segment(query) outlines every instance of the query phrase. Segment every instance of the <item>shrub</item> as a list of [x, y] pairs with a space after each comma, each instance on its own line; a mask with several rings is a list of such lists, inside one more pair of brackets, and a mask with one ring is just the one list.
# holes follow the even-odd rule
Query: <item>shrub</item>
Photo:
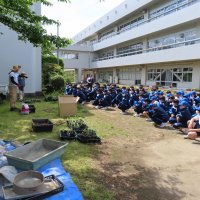
[[75, 71], [73, 70], [69, 71], [64, 71], [64, 77], [66, 82], [75, 82], [76, 78], [75, 77]]
[[49, 85], [50, 83], [50, 77], [54, 75], [58, 75], [62, 76], [64, 75], [64, 71], [61, 66], [60, 66], [56, 64], [46, 63], [42, 65], [42, 78], [43, 86]]
[[55, 90], [57, 91], [62, 89], [63, 90], [65, 83], [63, 76], [59, 75], [54, 75], [50, 77], [50, 82], [54, 89]]

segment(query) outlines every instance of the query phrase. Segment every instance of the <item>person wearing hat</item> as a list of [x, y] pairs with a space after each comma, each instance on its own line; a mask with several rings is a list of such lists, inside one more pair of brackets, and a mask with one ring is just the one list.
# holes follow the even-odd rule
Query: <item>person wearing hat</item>
[[186, 136], [183, 137], [186, 139], [194, 139], [200, 136], [200, 107], [196, 107], [196, 113], [197, 115], [190, 120], [188, 124], [188, 132]]
[[14, 65], [9, 73], [9, 87], [10, 103], [10, 111], [14, 111], [17, 110], [16, 105], [17, 97], [17, 93], [19, 85], [18, 80], [19, 72], [18, 74], [19, 70], [19, 67], [16, 65]]
[[176, 117], [177, 121], [178, 122], [174, 124], [173, 127], [176, 128], [187, 128], [187, 124], [188, 122], [191, 118], [192, 117], [190, 112], [188, 108], [188, 103], [189, 102], [184, 101], [180, 102], [179, 107], [179, 110], [180, 108], [179, 112]]
[[21, 72], [23, 73], [19, 74], [18, 78], [19, 88], [19, 100], [22, 101], [23, 101], [24, 97], [24, 93], [25, 83], [25, 79], [28, 78], [27, 74], [25, 72]]
[[160, 128], [164, 128], [166, 125], [169, 119], [169, 116], [167, 112], [161, 107], [159, 107], [155, 104], [151, 103], [150, 105], [149, 103], [149, 109], [152, 110], [152, 115], [150, 116], [152, 121], [156, 124], [155, 125], [159, 126]]

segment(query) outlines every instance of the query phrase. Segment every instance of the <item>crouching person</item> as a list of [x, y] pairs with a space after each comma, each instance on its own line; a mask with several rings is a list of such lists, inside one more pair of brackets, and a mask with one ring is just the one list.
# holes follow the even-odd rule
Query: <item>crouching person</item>
[[190, 120], [188, 126], [188, 132], [187, 136], [184, 136], [185, 139], [194, 139], [200, 136], [200, 107], [197, 107], [196, 109], [196, 113], [197, 115]]
[[155, 104], [150, 103], [152, 104], [149, 105], [149, 109], [153, 111], [152, 112], [151, 118], [154, 123], [161, 128], [165, 127], [169, 119], [169, 116], [167, 112], [161, 107], [159, 107]]
[[122, 99], [118, 106], [119, 107], [117, 108], [121, 110], [121, 114], [124, 115], [128, 114], [126, 112], [126, 110], [128, 110], [130, 108], [129, 99], [126, 93], [127, 92], [122, 92]]
[[177, 123], [174, 123], [173, 127], [178, 129], [181, 128], [187, 128], [187, 124], [188, 122], [191, 118], [192, 117], [190, 112], [188, 108], [188, 103], [183, 101], [183, 102], [180, 103], [179, 106], [180, 109], [179, 112], [176, 117], [177, 121]]
[[78, 98], [77, 97], [77, 102], [82, 104], [83, 106], [85, 103], [87, 98], [85, 94], [83, 92], [80, 87], [77, 87], [77, 91], [76, 95]]
[[178, 107], [179, 103], [179, 101], [180, 100], [176, 99], [172, 102], [172, 106], [169, 110], [169, 113], [170, 117], [169, 122], [170, 124], [174, 124], [177, 123], [177, 114], [178, 114], [180, 110], [179, 109], [179, 105]]
[[99, 107], [98, 108], [103, 110], [107, 110], [108, 108], [111, 104], [111, 100], [112, 100], [110, 95], [109, 95], [107, 90], [104, 90], [103, 93], [103, 99], [102, 97], [99, 101]]

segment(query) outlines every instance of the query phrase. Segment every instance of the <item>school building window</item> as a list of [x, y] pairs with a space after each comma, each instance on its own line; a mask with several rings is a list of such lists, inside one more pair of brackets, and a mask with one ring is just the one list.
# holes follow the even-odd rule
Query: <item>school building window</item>
[[114, 34], [114, 30], [114, 29], [107, 32], [103, 33], [99, 35], [99, 40], [104, 40], [110, 37]]
[[121, 57], [126, 56], [127, 53], [131, 55], [132, 52], [134, 54], [132, 55], [142, 53], [143, 47], [143, 43], [136, 43], [138, 44], [134, 44], [123, 47], [121, 47], [117, 49], [117, 53], [118, 57]]
[[141, 78], [142, 74], [141, 72], [141, 68], [137, 68], [133, 67], [135, 68], [128, 68], [120, 69], [119, 72], [119, 79], [122, 80], [132, 80], [132, 81], [136, 83], [134, 84], [140, 84], [141, 82]]
[[101, 71], [97, 73], [99, 75], [97, 75], [99, 83], [100, 82], [109, 82], [110, 81], [110, 77], [114, 76], [113, 75], [113, 72], [111, 71], [107, 71], [103, 72], [105, 71]]
[[129, 29], [134, 28], [132, 27], [136, 26], [144, 21], [144, 16], [145, 15], [141, 16], [133, 20], [123, 24], [119, 26], [118, 27], [118, 32], [122, 32]]
[[[148, 46], [150, 49], [153, 48], [164, 46], [167, 46], [162, 49], [166, 49], [174, 47], [175, 42], [176, 43], [180, 43], [186, 41], [186, 43], [185, 44], [183, 43], [182, 45], [188, 45], [195, 44], [195, 41], [190, 41], [196, 39], [198, 37], [197, 34], [197, 30], [186, 30], [188, 31], [181, 32], [171, 35], [166, 36], [164, 37], [151, 40], [148, 42]], [[153, 50], [155, 49], [151, 49]]]
[[114, 57], [114, 52], [112, 49], [111, 51], [103, 52], [99, 55], [99, 58], [102, 60], [110, 59]]
[[181, 68], [161, 69], [148, 69], [147, 72], [147, 79], [148, 81], [152, 81], [161, 83], [161, 85], [170, 85], [171, 82], [192, 82], [192, 80], [193, 68], [189, 67]]
[[60, 56], [61, 58], [70, 60], [73, 59], [79, 59], [79, 54], [78, 53], [72, 54], [74, 53], [68, 53], [62, 52]]

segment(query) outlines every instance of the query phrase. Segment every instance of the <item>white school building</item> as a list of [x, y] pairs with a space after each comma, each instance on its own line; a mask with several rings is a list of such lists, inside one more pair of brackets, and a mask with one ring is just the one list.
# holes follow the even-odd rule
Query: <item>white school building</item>
[[[8, 74], [13, 65], [21, 65], [22, 67], [21, 71], [23, 71], [27, 73], [29, 78], [26, 80], [25, 93], [35, 94], [36, 93], [41, 92], [42, 83], [41, 72], [41, 48], [35, 48], [31, 43], [27, 42], [19, 41], [18, 39], [18, 35], [7, 27], [1, 24], [0, 25], [0, 32], [4, 33], [0, 36], [0, 86], [8, 85]], [[39, 14], [41, 13], [41, 6], [40, 4], [36, 4], [33, 6], [33, 10]]]
[[75, 69], [77, 73], [78, 81], [85, 79], [89, 74], [93, 74], [96, 81], [103, 82], [117, 83], [131, 85], [143, 84], [146, 85], [160, 85], [168, 87], [172, 85], [179, 88], [193, 88], [200, 89], [200, 0], [127, 0], [99, 19], [76, 35], [73, 39], [73, 44], [65, 49], [60, 49], [60, 57], [64, 59], [66, 69]]

